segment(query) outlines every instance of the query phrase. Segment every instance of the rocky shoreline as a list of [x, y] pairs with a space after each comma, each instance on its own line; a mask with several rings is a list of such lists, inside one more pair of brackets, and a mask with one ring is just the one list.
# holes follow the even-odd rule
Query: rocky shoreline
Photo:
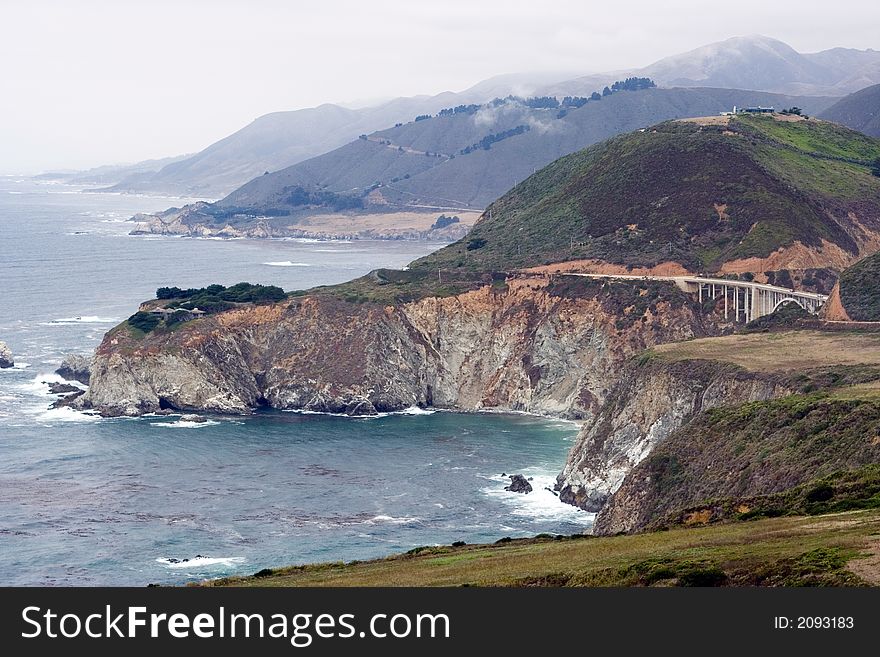
[[654, 344], [719, 333], [720, 327], [707, 319], [671, 286], [650, 286], [655, 298], [641, 297], [644, 307], [621, 322], [619, 307], [632, 285], [611, 283], [577, 290], [554, 288], [550, 277], [508, 279], [503, 288], [492, 285], [451, 297], [430, 297], [403, 304], [353, 303], [327, 295], [309, 295], [269, 305], [237, 309], [193, 321], [172, 332], [136, 336], [124, 324], [108, 333], [95, 355], [90, 390], [78, 403], [106, 415], [137, 415], [163, 410], [241, 414], [262, 407], [359, 415], [402, 410], [411, 406], [477, 410], [523, 411], [572, 419], [590, 419], [599, 411], [623, 362]]
[[[665, 372], [661, 366], [654, 367], [652, 387], [666, 382], [652, 408], [643, 408], [639, 400], [625, 400], [625, 382], [641, 375], [626, 365], [644, 350], [658, 344], [720, 334], [727, 330], [722, 318], [705, 312], [673, 286], [645, 283], [641, 289], [630, 282], [561, 282], [557, 277], [529, 275], [449, 297], [429, 297], [400, 304], [356, 303], [317, 293], [272, 304], [243, 307], [191, 321], [174, 330], [140, 335], [124, 324], [109, 332], [94, 356], [88, 392], [71, 401], [74, 407], [108, 416], [135, 416], [154, 412], [248, 414], [261, 407], [359, 415], [398, 411], [415, 406], [470, 411], [515, 411], [583, 421], [577, 442], [557, 486], [562, 500], [594, 512], [613, 490], [598, 481], [614, 468], [619, 479], [640, 461], [634, 444], [644, 453], [696, 407], [733, 399], [761, 398], [773, 394], [772, 384], [741, 377], [727, 385], [707, 374], [699, 394], [688, 373]], [[633, 425], [616, 428], [619, 435], [605, 442], [610, 411], [622, 405], [633, 407], [621, 416]], [[653, 412], [655, 429], [644, 434], [640, 426]], [[528, 492], [528, 481], [511, 481], [518, 492]]]
[[286, 217], [247, 215], [236, 215], [218, 218], [208, 212], [213, 207], [207, 203], [201, 202], [181, 208], [174, 208], [154, 214], [138, 214], [130, 219], [137, 225], [130, 231], [130, 235], [164, 235], [194, 237], [269, 239], [267, 238], [289, 238], [331, 240], [397, 240], [453, 242], [465, 236], [478, 217], [478, 212], [467, 211], [453, 223], [437, 221], [438, 216], [443, 217], [440, 210], [435, 212], [401, 209], [376, 209], [372, 212], [309, 214]]

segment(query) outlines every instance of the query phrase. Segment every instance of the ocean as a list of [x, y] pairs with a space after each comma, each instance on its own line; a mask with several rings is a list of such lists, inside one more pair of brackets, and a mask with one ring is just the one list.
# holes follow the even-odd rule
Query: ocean
[[[291, 564], [373, 558], [425, 545], [481, 542], [540, 533], [579, 533], [589, 528], [594, 516], [559, 502], [550, 489], [578, 430], [573, 423], [518, 414], [434, 412], [419, 409], [367, 419], [268, 411], [245, 417], [215, 417], [203, 424], [185, 422], [176, 416], [105, 420], [66, 409], [49, 410], [48, 382], [61, 380], [53, 373], [66, 353], [92, 353], [106, 331], [130, 314], [160, 286], [197, 287], [243, 281], [277, 285], [290, 290], [345, 281], [379, 267], [399, 267], [441, 246], [435, 243], [385, 241], [215, 240], [129, 235], [131, 215], [182, 204], [181, 199], [94, 193], [60, 184], [0, 176], [0, 337], [13, 351], [17, 367], [0, 371], [0, 585], [114, 585], [177, 584]], [[503, 491], [511, 472], [532, 477], [533, 493], [525, 495]]]

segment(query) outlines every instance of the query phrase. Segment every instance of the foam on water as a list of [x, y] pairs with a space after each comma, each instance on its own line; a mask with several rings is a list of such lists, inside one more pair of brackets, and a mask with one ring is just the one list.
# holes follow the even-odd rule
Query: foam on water
[[151, 423], [151, 426], [163, 428], [185, 428], [196, 429], [220, 424], [220, 422], [212, 420], [208, 420], [203, 422], [199, 422], [182, 420], [178, 420], [173, 422], [157, 422]]
[[40, 423], [74, 422], [78, 423], [89, 422], [95, 422], [102, 419], [100, 415], [93, 413], [78, 411], [69, 407], [60, 407], [58, 408], [45, 410], [36, 416], [36, 420]]
[[284, 267], [309, 267], [313, 265], [306, 263], [294, 262], [287, 260], [289, 261], [276, 261], [264, 262], [263, 264], [267, 266]]
[[85, 315], [87, 316], [82, 316], [58, 318], [41, 324], [45, 326], [79, 324], [102, 324], [117, 323], [120, 319], [111, 317], [103, 317], [91, 315]]
[[218, 567], [231, 568], [244, 563], [245, 557], [217, 557], [197, 556], [197, 557], [185, 559], [163, 558], [157, 558], [156, 562], [175, 569], [189, 569], [211, 567]]
[[372, 524], [383, 523], [397, 525], [404, 525], [422, 522], [422, 519], [418, 517], [397, 517], [381, 514], [365, 521], [365, 524]]
[[559, 498], [551, 491], [556, 482], [556, 476], [536, 468], [526, 468], [519, 473], [531, 480], [532, 492], [526, 494], [507, 491], [503, 487], [510, 484], [510, 478], [499, 474], [486, 477], [497, 484], [480, 489], [486, 496], [502, 502], [511, 509], [511, 515], [541, 521], [566, 522], [588, 527], [593, 525], [595, 514], [586, 512], [574, 506], [560, 502]]
[[413, 406], [393, 414], [408, 415], [430, 415], [438, 411], [431, 409], [426, 409], [416, 406]]

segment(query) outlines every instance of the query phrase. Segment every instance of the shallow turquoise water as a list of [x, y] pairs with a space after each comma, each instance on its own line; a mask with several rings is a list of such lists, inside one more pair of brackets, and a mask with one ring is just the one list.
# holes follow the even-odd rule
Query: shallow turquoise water
[[[575, 425], [522, 415], [422, 413], [359, 419], [267, 411], [247, 418], [215, 418], [205, 426], [182, 423], [178, 418], [94, 419], [68, 410], [48, 411], [47, 382], [65, 352], [90, 352], [106, 331], [161, 285], [197, 286], [246, 280], [294, 289], [346, 280], [380, 266], [401, 266], [438, 246], [424, 243], [388, 242], [225, 241], [130, 237], [124, 219], [136, 212], [166, 207], [180, 200], [84, 194], [67, 188], [0, 179], [0, 335], [16, 353], [17, 369], [0, 371], [0, 584], [117, 584], [174, 583], [292, 563], [370, 558], [426, 544], [483, 541], [542, 532], [573, 533], [588, 528], [592, 516], [561, 503], [543, 486], [551, 486], [576, 432]], [[526, 496], [505, 492], [503, 472], [532, 475], [535, 492]]]

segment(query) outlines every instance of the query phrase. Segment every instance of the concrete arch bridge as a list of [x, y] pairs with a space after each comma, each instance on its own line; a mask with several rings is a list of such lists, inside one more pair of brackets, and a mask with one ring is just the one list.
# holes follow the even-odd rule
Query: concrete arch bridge
[[628, 280], [648, 280], [667, 281], [673, 283], [685, 292], [697, 296], [700, 302], [709, 299], [724, 299], [724, 318], [738, 321], [749, 322], [772, 313], [781, 306], [788, 304], [796, 304], [811, 314], [817, 314], [827, 301], [828, 297], [822, 294], [799, 291], [777, 286], [746, 281], [692, 276], [654, 276], [624, 275], [560, 272], [561, 275]]

